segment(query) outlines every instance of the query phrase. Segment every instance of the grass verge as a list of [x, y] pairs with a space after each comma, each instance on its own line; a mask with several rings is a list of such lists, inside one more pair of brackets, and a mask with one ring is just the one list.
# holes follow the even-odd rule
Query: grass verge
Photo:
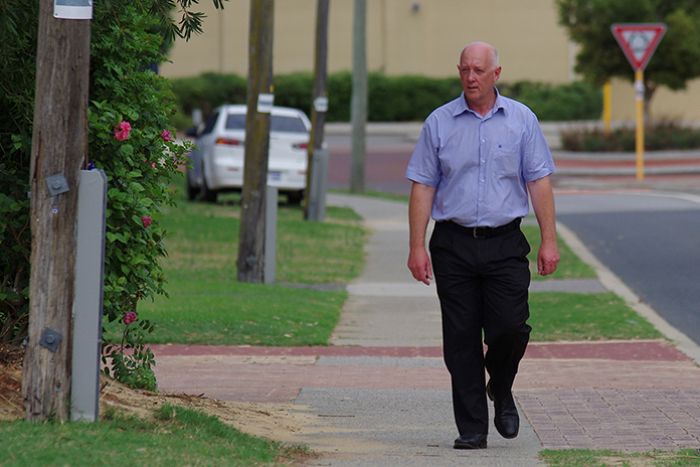
[[171, 405], [165, 405], [155, 412], [152, 421], [130, 416], [117, 415], [113, 410], [105, 414], [105, 419], [97, 423], [35, 423], [24, 421], [0, 422], [0, 457], [2, 466], [46, 465], [103, 465], [107, 466], [138, 465], [160, 466], [183, 465], [226, 465], [237, 466], [289, 464], [309, 454], [302, 448], [284, 446], [278, 443], [245, 434], [223, 423], [215, 417], [194, 410]]
[[607, 466], [700, 466], [700, 454], [699, 450], [687, 449], [673, 452], [659, 451], [636, 453], [631, 453], [607, 450], [595, 450], [573, 449], [571, 450], [545, 450], [540, 452], [541, 457], [550, 467], [582, 467]]
[[[367, 234], [358, 215], [349, 208], [328, 207], [326, 221], [322, 223], [303, 221], [301, 208], [281, 205], [278, 212], [276, 285], [241, 283], [236, 280], [236, 262], [240, 224], [239, 220], [240, 208], [235, 197], [225, 197], [220, 204], [193, 203], [182, 200], [177, 207], [168, 208], [157, 221], [162, 223], [168, 233], [166, 247], [169, 253], [163, 264], [167, 280], [166, 289], [170, 295], [141, 303], [138, 311], [141, 318], [152, 320], [156, 325], [155, 331], [148, 336], [148, 342], [155, 343], [278, 345], [326, 345], [339, 317], [340, 311], [347, 295], [342, 286], [360, 273], [364, 263], [364, 245]], [[116, 338], [115, 325], [107, 325], [107, 338]]]
[[531, 246], [531, 251], [528, 257], [531, 268], [533, 280], [568, 279], [594, 279], [597, 277], [593, 268], [576, 256], [566, 243], [559, 239], [558, 244], [560, 256], [560, 261], [556, 272], [549, 276], [543, 277], [537, 274], [537, 254], [541, 241], [538, 227], [531, 225], [523, 225], [522, 230]]
[[619, 339], [651, 339], [662, 338], [661, 334], [643, 317], [627, 306], [621, 298], [612, 293], [590, 294], [551, 292], [530, 293], [530, 304], [531, 316], [528, 322], [533, 328], [531, 341], [590, 340]]

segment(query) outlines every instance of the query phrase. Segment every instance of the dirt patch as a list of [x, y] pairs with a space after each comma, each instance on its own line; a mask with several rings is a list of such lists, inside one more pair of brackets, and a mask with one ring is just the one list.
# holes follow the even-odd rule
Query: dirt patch
[[[110, 406], [124, 413], [131, 414], [144, 418], [151, 418], [154, 411], [164, 404], [168, 403], [197, 409], [217, 417], [224, 422], [246, 433], [286, 443], [295, 444], [302, 442], [300, 437], [304, 426], [310, 424], [313, 417], [305, 412], [303, 407], [286, 404], [269, 404], [221, 401], [195, 395], [158, 393], [131, 389], [109, 378], [101, 376], [100, 411], [103, 415]], [[22, 363], [22, 349], [1, 348], [0, 353], [0, 419], [5, 421], [19, 419], [24, 416], [23, 402], [21, 393]]]

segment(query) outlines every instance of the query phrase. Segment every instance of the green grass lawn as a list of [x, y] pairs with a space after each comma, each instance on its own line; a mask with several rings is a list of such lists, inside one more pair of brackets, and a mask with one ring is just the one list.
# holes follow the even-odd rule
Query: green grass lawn
[[543, 277], [537, 274], [537, 253], [540, 243], [539, 227], [531, 225], [523, 225], [522, 230], [531, 246], [531, 251], [528, 257], [531, 265], [532, 279], [537, 280], [560, 279], [592, 279], [596, 278], [596, 273], [590, 266], [579, 259], [573, 252], [566, 243], [559, 239], [558, 244], [561, 259], [555, 273], [549, 276]]
[[[231, 195], [218, 204], [194, 203], [181, 200], [177, 207], [166, 208], [159, 220], [167, 231], [166, 247], [169, 253], [163, 264], [167, 280], [166, 289], [169, 295], [139, 304], [139, 316], [156, 323], [156, 330], [147, 337], [150, 343], [230, 344], [263, 345], [326, 345], [334, 328], [347, 294], [342, 286], [360, 273], [364, 263], [364, 245], [367, 233], [356, 213], [348, 208], [328, 207], [326, 222], [304, 222], [300, 207], [280, 205], [278, 213], [278, 233], [276, 272], [277, 283], [273, 285], [241, 283], [236, 280], [236, 262], [240, 224], [239, 219], [240, 208], [236, 198]], [[107, 326], [107, 337], [116, 338], [114, 323]]]
[[81, 466], [103, 465], [108, 466], [141, 465], [148, 466], [198, 465], [224, 465], [231, 466], [276, 465], [307, 456], [303, 448], [284, 446], [278, 443], [245, 434], [221, 422], [215, 417], [193, 410], [166, 404], [155, 412], [152, 420], [117, 415], [113, 412], [106, 414], [105, 420], [95, 423], [36, 423], [24, 421], [0, 422], [0, 464], [4, 466], [60, 465]]
[[552, 292], [530, 293], [530, 318], [528, 322], [532, 327], [531, 341], [627, 339], [642, 339], [661, 338], [662, 336], [647, 320], [628, 307], [621, 298], [611, 293], [587, 294]]
[[572, 450], [542, 450], [540, 455], [547, 465], [553, 467], [582, 467], [615, 466], [663, 466], [667, 467], [676, 466], [700, 466], [700, 451], [692, 449], [687, 449], [674, 452], [657, 451], [653, 452], [633, 453], [605, 450], [570, 449]]

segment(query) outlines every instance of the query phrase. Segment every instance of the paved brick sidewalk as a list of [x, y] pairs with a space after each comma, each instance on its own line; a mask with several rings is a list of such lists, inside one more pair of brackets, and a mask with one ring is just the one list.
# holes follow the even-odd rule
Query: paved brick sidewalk
[[[688, 448], [700, 448], [700, 368], [669, 344], [661, 341], [534, 344], [530, 345], [516, 383], [515, 394], [523, 412], [532, 425], [544, 448], [579, 448], [641, 450]], [[154, 346], [158, 364], [156, 368], [161, 390], [199, 394], [224, 400], [259, 402], [294, 402], [303, 389], [338, 388], [380, 390], [398, 389], [423, 391], [442, 390], [449, 400], [449, 378], [441, 359], [441, 349], [437, 347], [358, 347], [354, 346], [286, 348], [204, 346], [171, 346]]]

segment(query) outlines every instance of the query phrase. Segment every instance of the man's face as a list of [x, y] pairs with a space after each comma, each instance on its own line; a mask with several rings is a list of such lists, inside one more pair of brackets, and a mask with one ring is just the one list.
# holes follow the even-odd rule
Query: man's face
[[473, 46], [463, 51], [458, 68], [463, 89], [468, 102], [478, 105], [487, 102], [493, 95], [493, 88], [500, 75], [501, 67], [495, 67], [492, 62], [492, 58], [489, 48], [477, 46]]

